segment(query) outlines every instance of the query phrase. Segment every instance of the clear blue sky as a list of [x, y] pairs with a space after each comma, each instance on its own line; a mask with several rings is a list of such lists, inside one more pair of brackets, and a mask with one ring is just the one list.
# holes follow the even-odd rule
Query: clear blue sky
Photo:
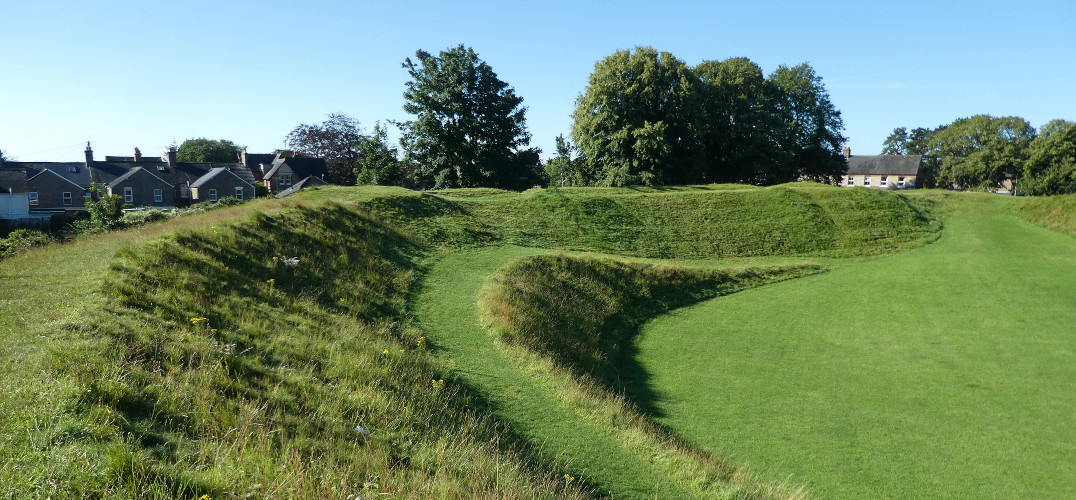
[[129, 155], [136, 145], [147, 155], [160, 154], [171, 142], [198, 137], [231, 140], [257, 153], [282, 148], [284, 136], [299, 124], [320, 122], [332, 111], [354, 115], [368, 131], [378, 119], [405, 120], [402, 95], [407, 76], [400, 63], [418, 49], [434, 52], [462, 43], [469, 46], [524, 98], [533, 143], [551, 155], [556, 134], [569, 133], [574, 100], [584, 89], [595, 62], [617, 50], [644, 44], [670, 52], [691, 65], [710, 59], [747, 56], [769, 73], [781, 64], [811, 63], [843, 116], [850, 147], [858, 154], [877, 154], [885, 137], [895, 126], [932, 127], [974, 114], [1018, 115], [1038, 127], [1055, 118], [1076, 119], [1076, 4], [1070, 1], [982, 2], [911, 1], [887, 2], [576, 1], [513, 2], [472, 0], [395, 2], [337, 1], [98, 1], [0, 0], [0, 149], [22, 161], [80, 161], [86, 141], [91, 141], [96, 155]]

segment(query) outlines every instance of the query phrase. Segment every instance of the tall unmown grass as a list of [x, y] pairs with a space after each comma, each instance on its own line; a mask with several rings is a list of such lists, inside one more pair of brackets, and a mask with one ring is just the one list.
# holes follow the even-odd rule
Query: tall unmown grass
[[794, 255], [850, 256], [875, 254], [915, 247], [937, 238], [940, 228], [929, 211], [929, 202], [920, 199], [913, 203], [901, 194], [864, 189], [777, 186], [765, 188], [745, 186], [727, 189], [718, 186], [664, 190], [604, 189], [538, 189], [518, 194], [495, 191], [455, 191], [407, 196], [363, 196], [359, 190], [353, 195], [372, 211], [434, 245], [453, 248], [501, 244], [595, 252], [654, 258], [698, 259], [730, 257]]
[[116, 496], [136, 498], [335, 497], [387, 495], [411, 498], [524, 498], [584, 495], [578, 483], [567, 485], [554, 466], [481, 412], [482, 403], [439, 371], [426, 349], [426, 343], [406, 317], [406, 300], [422, 249], [414, 242], [362, 212], [333, 204], [253, 216], [244, 222], [180, 232], [139, 248], [121, 251], [105, 284], [106, 305], [75, 333], [79, 343], [52, 352], [55, 375], [72, 378], [78, 393], [70, 395], [63, 415], [68, 424], [40, 445], [79, 453], [79, 468], [29, 462], [9, 474], [3, 494], [28, 493], [51, 497]]
[[1023, 199], [1019, 207], [1019, 212], [1021, 216], [1039, 225], [1076, 235], [1076, 194], [1066, 195], [1043, 197], [1032, 197]]

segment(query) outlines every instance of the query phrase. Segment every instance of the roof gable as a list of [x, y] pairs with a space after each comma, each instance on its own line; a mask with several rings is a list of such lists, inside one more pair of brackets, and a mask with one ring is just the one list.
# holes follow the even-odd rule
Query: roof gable
[[109, 184], [110, 187], [116, 186], [127, 180], [139, 175], [148, 175], [160, 182], [169, 186], [172, 186], [172, 184], [162, 179], [148, 170], [142, 167], [135, 167], [125, 174], [118, 177]]
[[200, 187], [211, 180], [223, 176], [230, 176], [253, 188], [253, 185], [245, 180], [230, 169], [223, 167], [215, 167], [191, 184], [192, 188]]
[[41, 180], [45, 176], [53, 176], [79, 189], [80, 191], [86, 188], [50, 169], [44, 169], [31, 177], [27, 179], [27, 183], [33, 182], [36, 180]]

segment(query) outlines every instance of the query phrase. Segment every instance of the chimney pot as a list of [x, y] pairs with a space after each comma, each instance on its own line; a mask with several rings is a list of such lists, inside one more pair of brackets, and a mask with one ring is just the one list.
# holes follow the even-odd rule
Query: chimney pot
[[93, 151], [90, 145], [90, 143], [88, 140], [85, 152], [85, 162], [87, 167], [91, 167], [94, 161], [93, 156]]
[[142, 155], [139, 148], [135, 146], [134, 151], [134, 161], [139, 163], [142, 159]]

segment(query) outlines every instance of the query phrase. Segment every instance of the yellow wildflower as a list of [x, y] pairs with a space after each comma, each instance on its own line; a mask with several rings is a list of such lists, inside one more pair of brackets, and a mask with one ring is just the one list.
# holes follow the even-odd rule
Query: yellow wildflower
[[444, 387], [445, 383], [442, 379], [435, 379], [431, 381], [431, 382], [434, 389], [441, 389]]

